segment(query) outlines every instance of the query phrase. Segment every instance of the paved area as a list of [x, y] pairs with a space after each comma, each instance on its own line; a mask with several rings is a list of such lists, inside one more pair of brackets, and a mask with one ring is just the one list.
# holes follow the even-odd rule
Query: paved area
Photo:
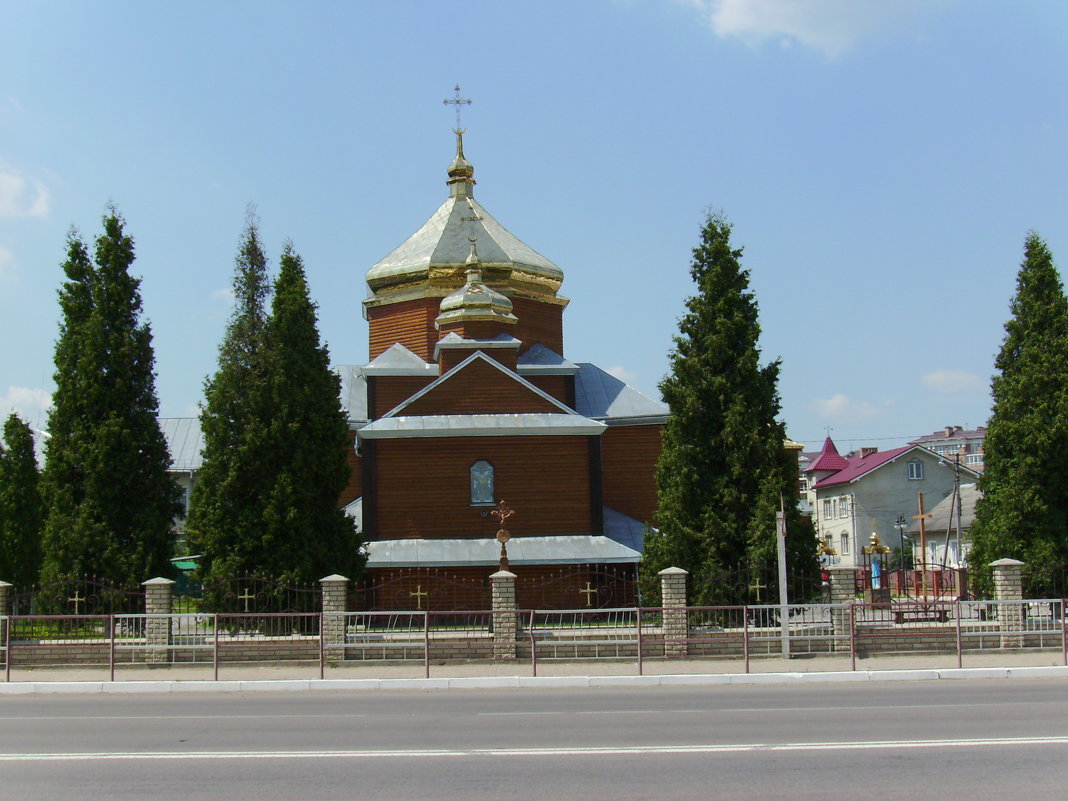
[[12, 670], [11, 682], [0, 682], [0, 694], [106, 692], [236, 691], [266, 690], [356, 689], [515, 687], [650, 686], [676, 684], [745, 684], [925, 680], [972, 678], [1015, 678], [1068, 677], [1061, 651], [990, 652], [966, 655], [960, 669], [955, 655], [887, 656], [858, 660], [854, 672], [848, 656], [751, 659], [749, 674], [745, 672], [743, 660], [645, 660], [642, 676], [635, 661], [538, 661], [536, 677], [529, 662], [497, 664], [487, 662], [431, 664], [428, 679], [423, 663], [359, 663], [327, 668], [321, 681], [318, 663], [275, 665], [221, 665], [217, 682], [211, 666], [118, 667], [115, 682], [110, 682], [108, 668]]

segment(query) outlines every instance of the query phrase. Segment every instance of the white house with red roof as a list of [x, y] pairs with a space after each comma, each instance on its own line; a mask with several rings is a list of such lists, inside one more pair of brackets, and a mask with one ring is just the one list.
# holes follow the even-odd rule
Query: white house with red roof
[[[877, 533], [885, 546], [900, 547], [904, 529], [918, 512], [919, 494], [924, 494], [925, 509], [930, 510], [951, 494], [956, 479], [952, 461], [920, 445], [909, 445], [881, 452], [874, 448], [863, 448], [858, 452], [842, 456], [829, 436], [820, 453], [804, 470], [807, 481], [807, 499], [813, 510], [813, 521], [818, 537], [829, 542], [837, 552], [836, 563], [847, 566], [863, 566], [864, 558], [860, 549], [868, 543], [873, 532]], [[960, 465], [960, 480], [972, 484], [979, 474], [972, 470]], [[904, 527], [898, 527], [899, 518], [904, 518]]]

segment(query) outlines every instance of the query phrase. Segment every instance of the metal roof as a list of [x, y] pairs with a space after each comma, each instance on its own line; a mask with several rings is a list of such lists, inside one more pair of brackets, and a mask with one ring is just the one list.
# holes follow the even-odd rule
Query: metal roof
[[563, 270], [521, 241], [496, 220], [484, 207], [471, 197], [449, 197], [420, 229], [371, 268], [367, 274], [367, 280], [373, 292], [397, 278], [417, 275], [425, 277], [431, 266], [465, 266], [470, 250], [470, 237], [476, 237], [480, 262], [488, 273], [498, 266], [534, 275], [558, 287], [563, 279]]
[[605, 534], [611, 539], [640, 553], [644, 546], [644, 535], [648, 527], [640, 521], [630, 517], [608, 507], [603, 507], [603, 518]]
[[189, 418], [158, 418], [158, 423], [163, 434], [171, 457], [170, 471], [189, 472], [199, 470], [202, 465], [201, 452], [203, 441], [199, 417]]
[[518, 373], [523, 374], [533, 373], [538, 374], [558, 374], [569, 375], [577, 373], [579, 367], [544, 345], [540, 343], [536, 343], [518, 357]]
[[[431, 566], [498, 565], [500, 556], [500, 544], [492, 538], [467, 539], [410, 539], [373, 541], [368, 543], [368, 568]], [[508, 560], [513, 565], [548, 564], [637, 563], [641, 553], [605, 536], [579, 535], [548, 536], [514, 537], [507, 542]]]
[[[957, 524], [956, 503], [952, 503], [952, 518], [951, 514], [951, 503], [953, 499], [952, 493], [936, 505], [930, 512], [931, 517], [926, 520], [925, 528], [928, 533], [943, 533], [950, 529], [956, 529]], [[968, 531], [974, 522], [976, 502], [983, 496], [977, 484], [961, 484], [960, 489], [961, 530]], [[916, 520], [906, 529], [910, 533], [920, 533], [920, 521]]]
[[574, 414], [534, 413], [511, 413], [513, 414], [435, 415], [397, 416], [380, 418], [358, 429], [359, 437], [367, 439], [410, 438], [470, 436], [547, 435], [551, 436], [590, 435], [601, 435], [606, 426], [602, 423]]
[[365, 374], [381, 375], [412, 375], [437, 374], [439, 365], [425, 362], [422, 358], [400, 343], [395, 343], [366, 365], [362, 369]]
[[367, 402], [366, 381], [362, 367], [351, 365], [343, 365], [332, 368], [339, 376], [341, 381], [340, 396], [340, 404], [349, 422], [364, 422], [367, 418]]
[[576, 412], [588, 418], [610, 422], [614, 419], [632, 420], [636, 418], [650, 418], [645, 422], [665, 422], [669, 412], [666, 405], [647, 396], [591, 363], [579, 363], [576, 378]]

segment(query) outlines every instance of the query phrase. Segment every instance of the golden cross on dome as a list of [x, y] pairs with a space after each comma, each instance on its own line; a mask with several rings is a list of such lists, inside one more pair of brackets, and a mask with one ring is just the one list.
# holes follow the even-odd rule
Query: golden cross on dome
[[452, 100], [447, 98], [442, 101], [445, 105], [454, 105], [456, 108], [456, 131], [461, 132], [461, 107], [464, 105], [469, 105], [473, 102], [470, 98], [465, 99], [461, 98], [461, 89], [458, 83], [454, 88], [455, 96]]

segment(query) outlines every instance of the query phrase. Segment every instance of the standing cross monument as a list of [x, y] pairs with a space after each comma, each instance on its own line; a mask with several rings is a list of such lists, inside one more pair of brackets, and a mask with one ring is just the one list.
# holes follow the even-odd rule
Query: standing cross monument
[[496, 539], [501, 543], [501, 553], [499, 563], [499, 570], [504, 571], [509, 570], [509, 564], [507, 555], [506, 544], [510, 538], [510, 534], [504, 526], [505, 521], [510, 517], [515, 514], [515, 510], [511, 509], [503, 499], [502, 499], [496, 508], [489, 513], [497, 518], [500, 527], [496, 535]]

